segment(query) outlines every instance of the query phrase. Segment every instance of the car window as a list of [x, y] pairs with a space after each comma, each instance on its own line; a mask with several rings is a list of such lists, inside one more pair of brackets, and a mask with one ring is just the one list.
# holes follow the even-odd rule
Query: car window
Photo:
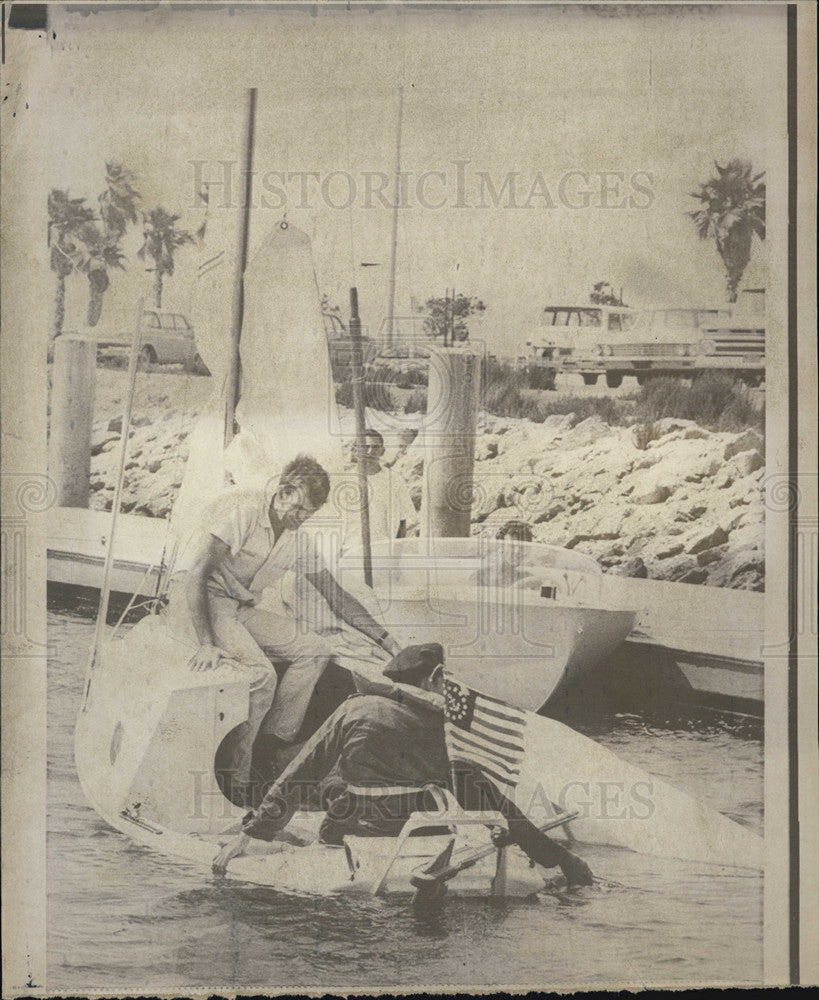
[[147, 328], [154, 329], [159, 329], [161, 325], [158, 315], [152, 312], [144, 313], [144, 324]]
[[191, 329], [191, 326], [186, 317], [180, 314], [175, 316], [176, 324], [177, 328], [187, 331]]

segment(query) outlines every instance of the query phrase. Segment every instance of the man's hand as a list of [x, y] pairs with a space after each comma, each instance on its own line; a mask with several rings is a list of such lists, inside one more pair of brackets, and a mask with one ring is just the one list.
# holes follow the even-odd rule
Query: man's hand
[[230, 860], [243, 854], [250, 839], [247, 834], [241, 833], [236, 839], [225, 844], [213, 860], [212, 865], [212, 870], [214, 874], [224, 874]]
[[204, 671], [217, 668], [221, 657], [228, 657], [227, 652], [213, 644], [202, 644], [197, 651], [191, 658], [189, 662], [189, 668], [193, 671]]
[[392, 657], [396, 656], [400, 652], [401, 647], [393, 637], [387, 634], [379, 643], [382, 648]]

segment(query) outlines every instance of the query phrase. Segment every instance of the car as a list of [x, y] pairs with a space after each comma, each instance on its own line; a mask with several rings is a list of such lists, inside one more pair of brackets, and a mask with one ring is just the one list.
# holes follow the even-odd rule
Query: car
[[[183, 314], [158, 310], [144, 310], [143, 315], [139, 361], [140, 366], [144, 368], [154, 364], [183, 364], [188, 372], [207, 373], [207, 369], [197, 349], [194, 330], [188, 320]], [[108, 339], [98, 336], [98, 347], [102, 349], [118, 349], [130, 347], [131, 332], [126, 332], [114, 338]]]

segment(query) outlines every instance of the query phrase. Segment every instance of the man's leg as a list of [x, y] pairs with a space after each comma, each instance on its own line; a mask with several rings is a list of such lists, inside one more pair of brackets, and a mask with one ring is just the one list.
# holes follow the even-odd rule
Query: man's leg
[[289, 744], [296, 738], [303, 724], [307, 708], [316, 684], [332, 656], [332, 647], [317, 634], [303, 630], [292, 618], [285, 618], [257, 608], [249, 608], [240, 610], [239, 621], [268, 656], [290, 661], [280, 681], [272, 707], [261, 730]]
[[[248, 719], [235, 731], [231, 753], [230, 768], [235, 784], [246, 785], [250, 782], [253, 745], [261, 723], [273, 702], [277, 684], [277, 675], [270, 662], [249, 632], [236, 618], [241, 608], [235, 600], [211, 595], [208, 602], [210, 618], [216, 644], [238, 662], [243, 675], [248, 679], [250, 685]], [[168, 621], [174, 633], [195, 645], [198, 640], [191, 620], [183, 585], [177, 584], [172, 592], [168, 610]]]
[[467, 809], [495, 810], [502, 813], [508, 821], [508, 835], [501, 834], [495, 841], [501, 846], [510, 842], [518, 845], [532, 861], [546, 868], [560, 866], [569, 884], [593, 884], [593, 875], [588, 865], [581, 859], [540, 831], [512, 801], [504, 796], [488, 779], [475, 768], [465, 767], [457, 771], [458, 786], [457, 791], [458, 798]]

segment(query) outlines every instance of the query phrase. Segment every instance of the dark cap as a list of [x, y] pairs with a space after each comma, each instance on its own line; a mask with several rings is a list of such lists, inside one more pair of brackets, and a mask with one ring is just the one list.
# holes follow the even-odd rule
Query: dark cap
[[386, 666], [382, 672], [385, 676], [395, 681], [406, 683], [416, 684], [432, 673], [435, 668], [444, 663], [444, 655], [442, 646], [438, 643], [426, 643], [407, 646], [398, 653]]

